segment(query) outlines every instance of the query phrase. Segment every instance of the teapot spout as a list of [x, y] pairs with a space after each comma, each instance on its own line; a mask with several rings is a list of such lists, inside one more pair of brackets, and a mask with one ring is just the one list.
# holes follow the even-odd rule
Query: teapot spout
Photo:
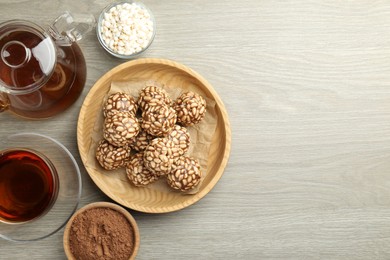
[[74, 42], [78, 41], [82, 39], [86, 33], [90, 32], [96, 25], [96, 21], [95, 17], [91, 14], [83, 14], [81, 13], [73, 14], [67, 11], [61, 15], [55, 19], [55, 20], [48, 30], [50, 34], [53, 38], [56, 43], [61, 46], [70, 46]]

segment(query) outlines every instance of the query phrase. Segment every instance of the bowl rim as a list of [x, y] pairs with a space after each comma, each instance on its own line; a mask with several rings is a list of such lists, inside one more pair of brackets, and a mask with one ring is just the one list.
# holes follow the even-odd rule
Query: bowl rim
[[[187, 207], [197, 202], [206, 196], [215, 186], [222, 176], [227, 165], [231, 149], [231, 131], [227, 111], [221, 99], [210, 83], [209, 83], [199, 74], [190, 68], [182, 64], [172, 60], [156, 58], [143, 58], [139, 59], [128, 61], [117, 66], [108, 71], [100, 78], [96, 82], [91, 88], [84, 101], [84, 102], [92, 102], [94, 99], [94, 95], [100, 85], [108, 79], [106, 78], [112, 78], [118, 72], [133, 66], [153, 64], [163, 65], [173, 67], [186, 73], [200, 81], [208, 90], [214, 98], [216, 103], [220, 109], [220, 113], [222, 118], [226, 142], [222, 160], [216, 174], [204, 188], [195, 194], [185, 196], [190, 196], [192, 197], [179, 205], [167, 206], [156, 206], [152, 207], [146, 206], [142, 206], [138, 203], [128, 202], [129, 205], [125, 205], [117, 201], [117, 198], [105, 192], [103, 188], [98, 184], [90, 173], [87, 166], [86, 169], [88, 174], [101, 191], [113, 200], [125, 207], [138, 211], [146, 213], [167, 213], [177, 211]], [[83, 130], [83, 122], [87, 119], [86, 110], [82, 108], [79, 115], [77, 129], [77, 139], [80, 156], [85, 167], [87, 164], [87, 158], [80, 151], [84, 151], [85, 140], [82, 140], [81, 133]]]
[[[103, 48], [106, 51], [111, 55], [118, 58], [126, 60], [133, 59], [139, 56], [145, 52], [151, 45], [154, 40], [156, 33], [156, 21], [152, 11], [146, 6], [143, 2], [135, 0], [123, 0], [125, 1], [121, 1], [113, 2], [104, 7], [100, 13], [99, 16], [96, 26], [96, 33], [98, 40], [100, 44]], [[152, 36], [149, 41], [148, 45], [140, 51], [129, 55], [123, 55], [118, 53], [114, 51], [106, 45], [106, 44], [102, 38], [101, 33], [101, 25], [103, 18], [104, 14], [113, 7], [125, 3], [135, 3], [143, 8], [147, 10], [150, 15], [151, 19], [153, 23], [153, 31]]]
[[76, 211], [69, 220], [65, 227], [63, 237], [63, 246], [66, 256], [70, 260], [74, 260], [76, 259], [72, 253], [69, 246], [69, 237], [70, 229], [72, 225], [75, 218], [82, 213], [88, 210], [96, 208], [109, 208], [114, 210], [122, 214], [129, 222], [133, 229], [134, 237], [134, 248], [131, 255], [129, 259], [135, 259], [139, 249], [140, 243], [140, 234], [138, 226], [136, 221], [132, 215], [126, 209], [119, 205], [111, 202], [99, 201], [101, 202], [93, 202], [84, 206]]
[[[33, 238], [26, 239], [16, 238], [12, 235], [6, 235], [0, 233], [0, 238], [13, 242], [27, 242], [38, 241], [46, 238], [56, 233], [65, 226], [76, 210], [80, 202], [82, 192], [83, 184], [81, 175], [80, 168], [76, 160], [72, 154], [64, 144], [48, 135], [34, 132], [20, 132], [8, 136], [6, 139], [7, 140], [14, 138], [27, 137], [36, 137], [40, 138], [45, 139], [51, 142], [51, 145], [54, 145], [67, 155], [75, 171], [73, 173], [76, 180], [77, 178], [77, 192], [76, 196], [72, 199], [71, 203], [66, 202], [66, 204], [70, 205], [70, 212], [64, 213], [60, 217], [56, 216], [56, 220], [60, 219], [64, 220], [59, 223], [60, 224], [56, 223], [55, 228], [43, 235], [38, 236]], [[1, 225], [8, 225], [19, 226], [23, 229], [23, 225], [35, 225], [35, 220], [40, 220], [45, 218], [49, 211], [53, 211], [53, 208], [50, 208], [47, 212], [33, 220], [21, 223], [14, 224], [10, 223], [0, 222]], [[52, 207], [57, 203], [65, 203], [60, 201], [60, 197], [64, 195], [67, 191], [63, 191], [64, 187], [59, 183], [59, 189], [56, 200], [53, 203]], [[19, 149], [31, 149], [30, 144], [25, 147], [12, 147]], [[61, 176], [67, 176], [64, 172], [57, 172], [58, 177]], [[53, 163], [47, 154], [43, 154], [49, 159], [50, 163]], [[42, 153], [40, 149], [37, 149], [38, 152]], [[0, 149], [0, 151], [4, 151], [4, 149]], [[3, 140], [3, 143], [7, 142]]]

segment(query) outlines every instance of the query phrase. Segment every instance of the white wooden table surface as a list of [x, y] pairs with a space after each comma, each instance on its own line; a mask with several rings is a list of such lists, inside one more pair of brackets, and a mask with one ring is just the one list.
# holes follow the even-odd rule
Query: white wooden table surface
[[[228, 0], [168, 1], [144, 0], [156, 16], [157, 34], [153, 44], [143, 57], [168, 58], [187, 65], [205, 77], [215, 88], [227, 108], [232, 128], [232, 149], [228, 165], [220, 181], [206, 197], [194, 205], [175, 213], [152, 215], [131, 211], [140, 227], [141, 243], [138, 259], [390, 259], [390, 1], [328, 1]], [[0, 114], [0, 139], [17, 132], [31, 131], [49, 135], [63, 143], [74, 155], [82, 169], [83, 191], [80, 206], [97, 201], [110, 201], [92, 182], [82, 165], [76, 144], [76, 129], [78, 114], [84, 98], [96, 80], [122, 61], [108, 56], [99, 45], [95, 35], [91, 32], [80, 44], [86, 58], [88, 69], [87, 82], [83, 93], [75, 105], [62, 114], [46, 121], [25, 121], [6, 113]], [[47, 24], [63, 10], [92, 12], [95, 16], [110, 1], [96, 0], [0, 0], [0, 21], [19, 18]], [[50, 237], [35, 243], [18, 244], [0, 240], [0, 259], [65, 259], [62, 243], [63, 229]]]

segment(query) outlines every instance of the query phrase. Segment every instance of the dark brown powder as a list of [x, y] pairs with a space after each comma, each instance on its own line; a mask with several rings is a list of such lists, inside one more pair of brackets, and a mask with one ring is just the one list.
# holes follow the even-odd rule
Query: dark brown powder
[[75, 258], [79, 260], [88, 260], [92, 259], [103, 260], [116, 259], [114, 260], [128, 259], [134, 249], [134, 240], [133, 229], [130, 223], [121, 213], [109, 208], [102, 208], [89, 209], [76, 216], [71, 226], [69, 236], [69, 243], [70, 249]]

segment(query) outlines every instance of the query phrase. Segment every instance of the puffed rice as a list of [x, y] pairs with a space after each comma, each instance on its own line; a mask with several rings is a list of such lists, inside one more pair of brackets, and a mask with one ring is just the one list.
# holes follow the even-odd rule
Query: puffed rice
[[149, 184], [154, 182], [159, 179], [159, 176], [148, 170], [144, 165], [143, 153], [137, 153], [131, 158], [126, 166], [126, 173], [129, 180], [136, 186], [145, 186]]
[[96, 157], [100, 165], [107, 170], [113, 170], [124, 166], [126, 162], [130, 157], [130, 152], [131, 150], [127, 147], [116, 147], [111, 144], [106, 140], [101, 140], [98, 145], [98, 146], [96, 150]]
[[201, 169], [198, 161], [192, 158], [185, 156], [181, 156], [174, 164], [174, 170], [167, 174], [167, 181], [169, 185], [174, 189], [183, 191], [187, 191], [192, 189], [197, 186], [200, 182], [202, 175]]
[[152, 39], [154, 31], [153, 19], [151, 13], [142, 5], [135, 3], [122, 3], [124, 4], [119, 4], [111, 8], [108, 12], [104, 13], [101, 25], [101, 37], [108, 48], [112, 50], [112, 51], [121, 55], [129, 55], [137, 53], [141, 51], [147, 47]]
[[118, 112], [113, 115], [105, 118], [103, 128], [103, 137], [110, 143], [115, 146], [121, 147], [129, 145], [132, 141], [133, 137], [138, 135], [140, 128], [137, 118], [133, 115], [127, 112]]

